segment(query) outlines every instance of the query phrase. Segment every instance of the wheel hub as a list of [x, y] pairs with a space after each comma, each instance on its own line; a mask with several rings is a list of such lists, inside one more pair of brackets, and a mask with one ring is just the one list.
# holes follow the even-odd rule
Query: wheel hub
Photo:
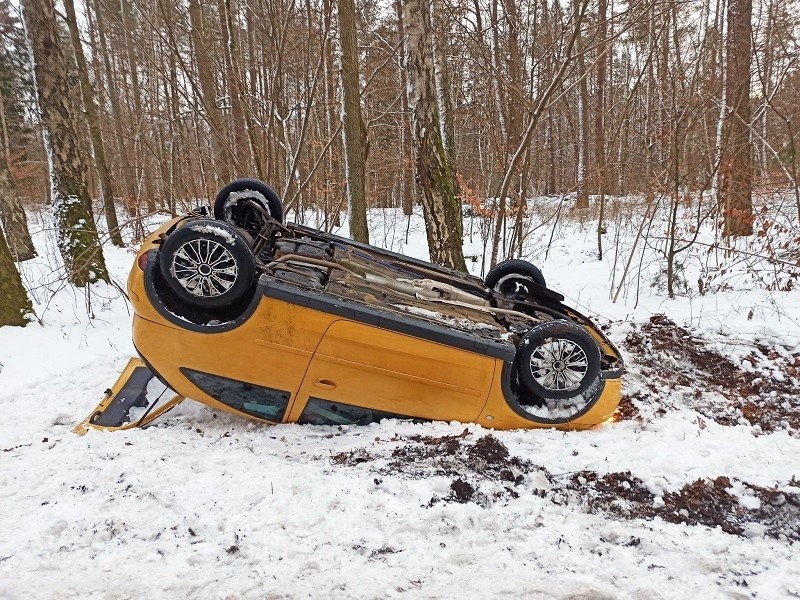
[[544, 388], [551, 391], [565, 391], [578, 390], [588, 370], [588, 359], [582, 348], [576, 343], [571, 340], [563, 338], [548, 338], [542, 342], [531, 355], [530, 366], [531, 372], [535, 380]]
[[219, 296], [229, 291], [237, 281], [238, 271], [236, 261], [230, 251], [222, 244], [214, 240], [201, 238], [188, 240], [178, 248], [174, 255], [171, 266], [172, 274], [182, 287], [192, 295], [206, 298]]

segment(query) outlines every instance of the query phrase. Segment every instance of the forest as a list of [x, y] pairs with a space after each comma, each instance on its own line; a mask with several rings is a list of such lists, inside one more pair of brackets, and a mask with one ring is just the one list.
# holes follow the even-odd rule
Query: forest
[[[2, 2], [2, 62], [0, 70], [3, 151], [0, 171], [2, 220], [13, 255], [22, 260], [32, 252], [22, 212], [53, 202], [52, 193], [78, 197], [83, 207], [62, 213], [60, 230], [87, 253], [97, 256], [95, 232], [75, 229], [74, 223], [101, 212], [112, 243], [121, 244], [118, 227], [136, 229], [143, 214], [179, 211], [237, 176], [255, 176], [277, 187], [288, 213], [315, 212], [328, 230], [346, 213], [354, 238], [366, 240], [365, 209], [401, 206], [407, 215], [420, 202], [430, 223], [439, 210], [448, 226], [427, 236], [433, 261], [465, 268], [459, 242], [448, 231], [459, 231], [462, 207], [491, 222], [490, 260], [520, 255], [527, 233], [526, 198], [562, 195], [567, 208], [598, 210], [598, 253], [601, 258], [607, 197], [634, 195], [648, 203], [656, 196], [673, 205], [695, 203], [699, 222], [717, 221], [724, 237], [753, 234], [753, 197], [787, 192], [800, 210], [796, 160], [798, 4], [776, 0], [638, 1], [448, 1], [370, 2], [295, 0], [194, 0], [179, 4], [153, 0], [65, 0]], [[64, 157], [62, 181], [49, 186], [48, 156]], [[103, 279], [97, 259], [77, 261]], [[20, 9], [28, 14], [27, 42]]]

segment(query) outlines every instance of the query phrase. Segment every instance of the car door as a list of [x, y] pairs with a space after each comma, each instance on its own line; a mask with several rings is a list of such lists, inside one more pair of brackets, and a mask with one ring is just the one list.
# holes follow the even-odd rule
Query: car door
[[287, 420], [311, 423], [361, 423], [391, 416], [438, 420], [473, 421], [480, 414], [492, 383], [494, 359], [439, 343], [353, 321], [338, 320], [329, 327], [315, 352]]
[[252, 316], [236, 328], [218, 333], [173, 328], [138, 317], [134, 319], [134, 335], [139, 350], [173, 389], [185, 396], [202, 402], [214, 408], [231, 411], [274, 423], [283, 422], [300, 387], [316, 348], [335, 316], [291, 303], [264, 297]]

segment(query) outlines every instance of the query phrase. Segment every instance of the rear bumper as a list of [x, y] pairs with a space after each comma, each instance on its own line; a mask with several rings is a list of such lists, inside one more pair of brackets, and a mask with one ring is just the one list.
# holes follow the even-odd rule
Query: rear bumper
[[101, 430], [122, 430], [145, 426], [181, 402], [184, 398], [162, 383], [140, 358], [131, 358], [112, 387], [107, 390], [104, 397], [87, 418], [72, 430], [81, 435], [85, 434], [90, 427]]

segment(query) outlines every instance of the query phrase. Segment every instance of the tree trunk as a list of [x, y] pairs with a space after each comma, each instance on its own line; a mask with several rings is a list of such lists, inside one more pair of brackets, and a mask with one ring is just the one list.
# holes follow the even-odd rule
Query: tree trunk
[[24, 287], [2, 229], [0, 227], [0, 327], [5, 325], [24, 326], [29, 322], [27, 316], [33, 312], [31, 304]]
[[[586, 80], [586, 71], [583, 38], [582, 33], [578, 31], [576, 41], [578, 88], [576, 108], [577, 118], [577, 157], [576, 180], [576, 208], [588, 208], [589, 202], [587, 181], [588, 163], [588, 88]], [[576, 16], [576, 21], [580, 10], [581, 0], [575, 0], [574, 12]]]
[[8, 139], [8, 130], [5, 117], [5, 100], [0, 91], [0, 118], [2, 118], [3, 151], [0, 155], [0, 223], [7, 234], [7, 242], [15, 261], [23, 261], [34, 258], [37, 254], [30, 235], [24, 209], [20, 201], [16, 186], [10, 172], [10, 143]]
[[772, 82], [775, 65], [775, 50], [773, 46], [773, 32], [775, 17], [775, 0], [770, 0], [766, 7], [766, 22], [763, 40], [763, 73], [761, 77], [763, 82], [762, 93], [763, 99], [761, 119], [760, 175], [764, 178], [768, 177], [769, 159], [768, 125], [769, 105], [773, 90]]
[[130, 161], [130, 157], [123, 129], [123, 120], [119, 97], [119, 87], [113, 77], [111, 45], [107, 43], [105, 20], [102, 13], [103, 9], [97, 0], [93, 0], [93, 5], [97, 26], [99, 49], [102, 59], [109, 99], [111, 105], [117, 151], [122, 165], [122, 178], [126, 195], [123, 201], [129, 215], [134, 215], [138, 213], [138, 197], [135, 173]]
[[[400, 185], [402, 200], [403, 215], [410, 216], [413, 212], [413, 207], [416, 200], [417, 188], [411, 183], [411, 172], [412, 156], [410, 140], [411, 139], [408, 96], [404, 91], [408, 88], [407, 73], [403, 63], [405, 63], [405, 45], [401, 53], [401, 62], [399, 71], [401, 90], [401, 96], [400, 142], [401, 170]], [[405, 39], [405, 30], [403, 20], [403, 10], [401, 0], [396, 0], [395, 6], [397, 17], [399, 39]]]
[[466, 272], [466, 265], [463, 254], [462, 221], [455, 170], [450, 164], [441, 134], [440, 117], [435, 96], [435, 79], [432, 50], [431, 20], [427, 0], [405, 0], [403, 16], [406, 32], [409, 106], [413, 116], [412, 134], [415, 148], [417, 180], [420, 188], [430, 255], [432, 261]]
[[752, 143], [750, 137], [750, 72], [752, 24], [752, 0], [729, 0], [727, 15], [728, 33], [726, 41], [727, 61], [726, 95], [729, 108], [725, 120], [725, 131], [721, 165], [721, 198], [724, 209], [724, 224], [723, 235], [747, 236], [753, 234], [752, 180], [753, 174]]
[[71, 110], [69, 89], [66, 77], [67, 69], [64, 53], [58, 35], [58, 29], [52, 0], [23, 0], [22, 11], [33, 54], [34, 72], [39, 107], [41, 111], [46, 150], [48, 155], [52, 192], [52, 201], [58, 233], [58, 243], [70, 282], [81, 287], [99, 280], [108, 281], [108, 274], [93, 217], [86, 176], [86, 169], [81, 156], [76, 122]]
[[[507, 170], [510, 145], [510, 137], [507, 124], [508, 120], [506, 114], [509, 104], [505, 99], [507, 95], [506, 85], [502, 83], [500, 76], [501, 70], [501, 56], [503, 52], [499, 39], [500, 29], [499, 0], [492, 0], [491, 7], [491, 65], [494, 76], [489, 78], [489, 83], [496, 107], [492, 112], [496, 113], [499, 132], [499, 141], [494, 143], [505, 151], [502, 157], [503, 168]], [[506, 209], [507, 199], [505, 194], [501, 194], [497, 199], [496, 219], [493, 228], [490, 261], [490, 269], [496, 265], [501, 241], [501, 235], [504, 231], [506, 223]]]
[[547, 160], [546, 195], [554, 195], [556, 192], [556, 145], [554, 132], [553, 109], [549, 109], [545, 136], [547, 152]]
[[369, 236], [366, 213], [365, 168], [367, 149], [367, 132], [362, 118], [357, 43], [354, 0], [337, 0], [337, 7], [340, 35], [341, 64], [342, 124], [342, 136], [344, 148], [346, 181], [350, 212], [350, 234], [356, 241], [369, 243]]
[[242, 103], [242, 95], [240, 89], [240, 80], [237, 67], [237, 44], [238, 36], [234, 26], [234, 22], [230, 0], [218, 0], [217, 5], [219, 13], [221, 40], [224, 49], [225, 67], [225, 77], [230, 101], [233, 138], [233, 149], [236, 166], [236, 175], [243, 176], [249, 176], [252, 165], [250, 148]]
[[[723, 136], [725, 132], [725, 119], [727, 112], [726, 82], [727, 76], [727, 57], [724, 43], [720, 40], [719, 47], [714, 53], [712, 65], [719, 63], [721, 84], [719, 88], [719, 108], [715, 131], [715, 147], [712, 184], [712, 189], [716, 194], [718, 199], [722, 200], [721, 183], [721, 171], [723, 147]], [[715, 24], [719, 22], [719, 30], [720, 36], [726, 35], [724, 13], [727, 9], [726, 0], [718, 0], [715, 15]]]
[[602, 236], [605, 230], [604, 224], [605, 200], [605, 195], [608, 190], [608, 178], [605, 141], [606, 134], [605, 127], [605, 88], [607, 57], [607, 13], [607, 0], [599, 0], [598, 5], [598, 55], [596, 63], [596, 110], [594, 123], [595, 147], [595, 160], [597, 172], [597, 189], [599, 196], [599, 214], [597, 230], [598, 254], [598, 260], [602, 260], [603, 254]]
[[199, 0], [189, 0], [189, 13], [191, 25], [191, 35], [194, 46], [195, 56], [202, 95], [202, 103], [207, 117], [210, 130], [210, 138], [215, 161], [215, 171], [219, 179], [223, 182], [227, 182], [231, 177], [225, 136], [220, 113], [216, 103], [216, 90], [211, 60], [206, 39], [206, 32]]
[[[336, 95], [339, 85], [336, 79], [335, 55], [338, 50], [333, 44], [326, 44], [323, 66], [323, 110], [324, 136], [326, 140], [331, 140], [338, 135], [337, 127], [341, 127], [339, 115], [341, 104], [336, 102]], [[325, 195], [322, 208], [324, 216], [325, 227], [330, 228], [332, 223], [339, 220], [339, 199], [341, 187], [341, 175], [344, 170], [341, 166], [339, 153], [332, 150], [335, 146], [331, 143], [325, 157], [323, 170]], [[328, 31], [332, 30], [333, 12], [332, 4], [333, 0], [323, 0], [323, 29]], [[339, 124], [335, 128], [334, 123]]]
[[94, 156], [94, 160], [101, 186], [105, 216], [110, 238], [114, 245], [120, 247], [124, 245], [119, 229], [114, 200], [110, 174], [106, 159], [94, 89], [89, 79], [87, 65], [81, 42], [75, 13], [74, 0], [64, 0], [65, 8], [72, 46], [78, 71], [85, 114]]
[[37, 254], [28, 229], [26, 216], [18, 195], [17, 190], [8, 170], [4, 165], [5, 160], [0, 160], [0, 221], [8, 236], [8, 245], [15, 261], [19, 262], [34, 258]]
[[[508, 30], [508, 70], [511, 89], [507, 96], [508, 102], [508, 129], [510, 145], [506, 151], [506, 161], [510, 162], [514, 151], [521, 141], [522, 133], [522, 114], [517, 107], [524, 95], [524, 84], [522, 80], [522, 67], [523, 61], [520, 49], [520, 21], [516, 0], [504, 0], [504, 9]], [[525, 155], [519, 175], [519, 184], [516, 190], [516, 198], [512, 198], [512, 204], [515, 208], [516, 215], [512, 238], [515, 242], [517, 257], [522, 255], [524, 236], [523, 230], [524, 218], [527, 213], [527, 184], [532, 152], [528, 149]], [[514, 252], [514, 243], [509, 247], [508, 256]], [[530, 103], [533, 98], [525, 98]]]
[[439, 118], [442, 141], [451, 169], [455, 170], [456, 158], [456, 151], [454, 127], [454, 119], [452, 101], [450, 90], [450, 81], [447, 68], [447, 59], [445, 51], [446, 39], [446, 27], [441, 0], [430, 0], [430, 15], [432, 54], [434, 71], [435, 94]]

